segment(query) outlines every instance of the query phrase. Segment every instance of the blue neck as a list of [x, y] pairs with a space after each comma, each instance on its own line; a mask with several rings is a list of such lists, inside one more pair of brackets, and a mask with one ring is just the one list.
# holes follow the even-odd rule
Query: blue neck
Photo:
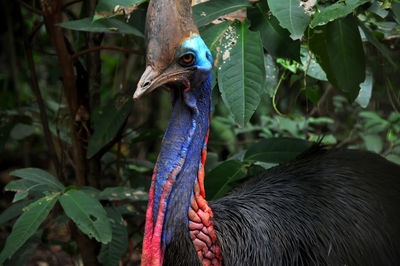
[[[166, 205], [165, 210], [161, 243], [165, 247], [170, 241], [175, 231], [188, 230], [188, 211], [193, 194], [193, 190], [197, 177], [199, 167], [201, 163], [201, 155], [203, 146], [206, 145], [206, 139], [208, 131], [211, 106], [211, 73], [208, 73], [205, 80], [199, 87], [191, 88], [186, 92], [174, 95], [172, 116], [165, 134], [156, 167], [156, 178], [154, 186], [154, 195], [153, 220], [155, 225], [160, 206], [160, 199], [165, 198]], [[172, 187], [168, 195], [162, 195], [165, 185], [171, 177], [173, 181]]]

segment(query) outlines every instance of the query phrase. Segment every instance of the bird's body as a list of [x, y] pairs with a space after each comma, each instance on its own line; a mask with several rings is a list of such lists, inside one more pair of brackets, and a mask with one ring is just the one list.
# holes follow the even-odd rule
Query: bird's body
[[[372, 153], [347, 150], [329, 150], [315, 147], [295, 160], [269, 170], [252, 179], [225, 197], [209, 203], [205, 200], [204, 173], [211, 106], [211, 72], [213, 61], [209, 50], [199, 35], [192, 18], [189, 0], [152, 0], [149, 5], [147, 20], [147, 67], [139, 83], [134, 99], [164, 84], [171, 89], [173, 110], [154, 172], [150, 189], [143, 246], [142, 265], [313, 265], [400, 265], [400, 167]], [[171, 33], [171, 27], [163, 27], [169, 20], [180, 25], [178, 32]]]
[[[306, 154], [295, 160], [269, 170], [250, 180], [227, 196], [208, 203], [214, 214], [214, 225], [225, 265], [399, 265], [400, 253], [400, 168], [375, 154], [368, 152], [349, 150], [330, 150], [320, 149]], [[192, 242], [185, 231], [181, 231], [166, 248], [165, 265], [202, 265], [197, 258]]]

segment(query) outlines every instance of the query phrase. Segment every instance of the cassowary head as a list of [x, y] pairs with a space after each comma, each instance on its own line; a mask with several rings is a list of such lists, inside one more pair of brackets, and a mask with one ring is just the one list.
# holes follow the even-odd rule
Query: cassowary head
[[135, 100], [162, 85], [167, 84], [172, 87], [183, 87], [187, 89], [195, 86], [201, 83], [204, 79], [204, 74], [212, 70], [212, 57], [210, 52], [204, 42], [200, 37], [192, 15], [191, 6], [191, 0], [152, 0], [149, 5], [146, 20], [146, 69], [139, 82], [134, 97]]

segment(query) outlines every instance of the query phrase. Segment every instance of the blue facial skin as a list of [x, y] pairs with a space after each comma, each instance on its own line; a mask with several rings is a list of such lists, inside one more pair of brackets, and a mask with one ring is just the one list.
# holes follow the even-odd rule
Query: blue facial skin
[[166, 207], [164, 216], [162, 238], [162, 245], [165, 247], [171, 240], [175, 231], [180, 230], [187, 230], [188, 234], [188, 211], [198, 170], [201, 163], [201, 151], [206, 141], [206, 137], [209, 126], [209, 117], [211, 109], [211, 72], [213, 63], [211, 53], [200, 36], [194, 34], [177, 49], [175, 56], [177, 62], [185, 53], [192, 53], [195, 57], [193, 65], [187, 68], [193, 68], [193, 74], [190, 79], [190, 89], [183, 93], [173, 90], [174, 96], [172, 115], [165, 134], [156, 167], [158, 170], [155, 185], [153, 216], [154, 225], [158, 215], [160, 200], [166, 182], [169, 178], [173, 178], [174, 184], [170, 192], [166, 197]]

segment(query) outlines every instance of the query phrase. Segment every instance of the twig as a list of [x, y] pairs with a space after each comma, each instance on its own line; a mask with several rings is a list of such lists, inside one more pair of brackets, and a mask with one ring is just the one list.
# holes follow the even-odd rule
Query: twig
[[57, 176], [61, 177], [61, 172], [60, 163], [57, 156], [52, 139], [52, 136], [49, 129], [48, 123], [48, 119], [43, 99], [41, 95], [40, 89], [38, 84], [38, 80], [36, 75], [36, 71], [34, 62], [30, 43], [26, 41], [25, 44], [25, 48], [28, 60], [29, 70], [30, 68], [31, 76], [32, 88], [38, 103], [40, 111], [40, 115], [44, 133], [47, 145], [49, 150], [50, 156], [53, 162], [57, 172]]
[[78, 57], [86, 54], [89, 53], [101, 50], [117, 50], [122, 52], [134, 54], [139, 55], [144, 55], [144, 52], [142, 51], [130, 49], [125, 48], [116, 46], [99, 46], [97, 47], [92, 47], [82, 51], [76, 53], [72, 55], [72, 59], [74, 60]]
[[278, 108], [276, 104], [276, 96], [280, 86], [281, 82], [285, 79], [286, 79], [286, 72], [287, 70], [285, 69], [283, 74], [282, 74], [278, 83], [274, 91], [272, 99], [273, 107], [277, 114], [281, 116], [285, 116], [285, 114], [281, 113]]
[[17, 1], [20, 5], [36, 14], [37, 14], [41, 16], [43, 15], [42, 11], [39, 10], [33, 7], [26, 3], [22, 0], [17, 0]]

